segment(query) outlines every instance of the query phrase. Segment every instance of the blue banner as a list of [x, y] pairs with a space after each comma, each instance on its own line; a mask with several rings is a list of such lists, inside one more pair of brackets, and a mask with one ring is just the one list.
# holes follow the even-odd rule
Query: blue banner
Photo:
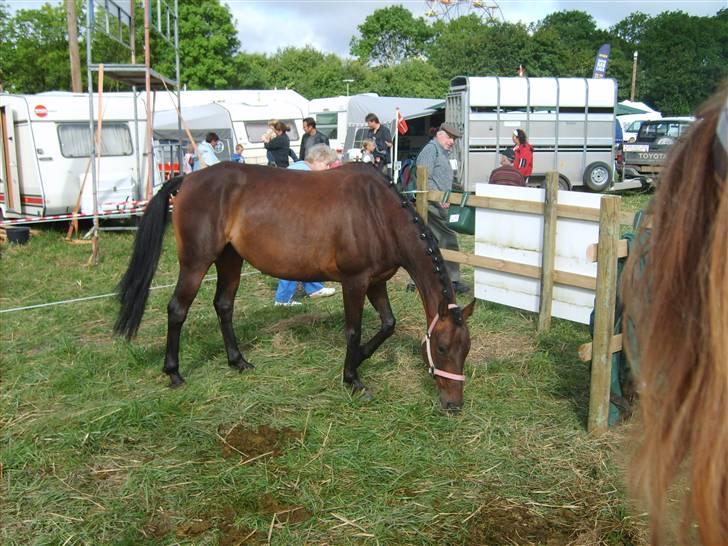
[[603, 44], [600, 48], [597, 54], [594, 67], [593, 74], [592, 78], [598, 79], [605, 78], [608, 62], [610, 51], [610, 44]]

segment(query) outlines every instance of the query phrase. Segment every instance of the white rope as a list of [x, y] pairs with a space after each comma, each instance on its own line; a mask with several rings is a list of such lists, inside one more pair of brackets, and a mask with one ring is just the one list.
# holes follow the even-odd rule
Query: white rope
[[[59, 301], [14, 308], [0, 310], [0, 314], [33, 309], [42, 308], [71, 303], [81, 302], [110, 297], [119, 295], [117, 292], [105, 294], [85, 297]], [[168, 288], [176, 285], [176, 283], [151, 287], [149, 291], [154, 290]], [[261, 273], [258, 271], [250, 272], [239, 275], [242, 277]], [[216, 278], [214, 275], [204, 277], [202, 282], [206, 282]]]

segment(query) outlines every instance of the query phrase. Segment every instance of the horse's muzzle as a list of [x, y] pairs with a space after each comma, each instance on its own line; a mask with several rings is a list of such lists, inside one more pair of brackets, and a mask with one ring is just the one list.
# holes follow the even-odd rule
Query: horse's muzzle
[[449, 412], [457, 413], [458, 412], [462, 409], [462, 404], [458, 404], [454, 402], [450, 401], [448, 401], [443, 405], [443, 409]]

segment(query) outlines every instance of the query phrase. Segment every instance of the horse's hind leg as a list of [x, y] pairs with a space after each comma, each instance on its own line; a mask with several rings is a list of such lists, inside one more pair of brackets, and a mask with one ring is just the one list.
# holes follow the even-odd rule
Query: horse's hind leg
[[229, 243], [215, 262], [217, 270], [217, 287], [214, 302], [227, 355], [229, 365], [241, 371], [255, 367], [246, 360], [239, 349], [232, 323], [234, 300], [240, 281], [240, 274], [243, 260]]
[[380, 317], [381, 323], [380, 330], [361, 348], [362, 360], [370, 357], [383, 342], [393, 334], [395, 327], [396, 321], [392, 311], [388, 296], [385, 280], [376, 284], [370, 286], [367, 292], [367, 296], [371, 304], [377, 311]]
[[182, 326], [185, 321], [189, 308], [195, 298], [207, 269], [192, 269], [181, 265], [177, 284], [173, 295], [168, 305], [168, 325], [166, 355], [163, 370], [170, 378], [170, 387], [180, 386], [184, 381], [179, 372], [179, 343]]

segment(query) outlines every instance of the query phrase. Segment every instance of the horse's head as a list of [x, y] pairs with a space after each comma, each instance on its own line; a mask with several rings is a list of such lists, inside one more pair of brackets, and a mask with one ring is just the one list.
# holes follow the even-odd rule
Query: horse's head
[[463, 403], [464, 371], [464, 362], [470, 349], [470, 337], [466, 321], [471, 315], [474, 309], [475, 299], [462, 310], [455, 306], [441, 305], [439, 312], [429, 326], [427, 335], [422, 345], [423, 358], [428, 365], [436, 383], [442, 408], [448, 410], [460, 410]]

